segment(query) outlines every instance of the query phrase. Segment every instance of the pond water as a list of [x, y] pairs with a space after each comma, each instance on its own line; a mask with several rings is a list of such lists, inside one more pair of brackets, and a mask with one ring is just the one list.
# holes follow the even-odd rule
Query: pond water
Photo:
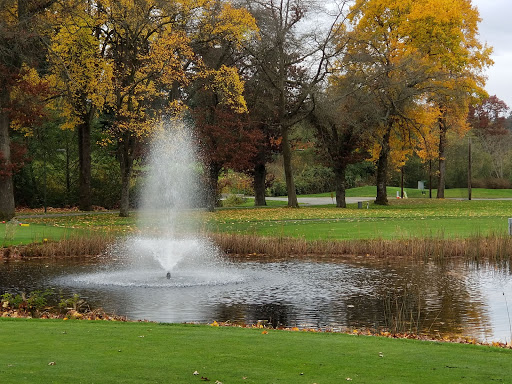
[[0, 290], [14, 292], [53, 287], [67, 296], [76, 292], [94, 306], [133, 320], [143, 319], [162, 322], [189, 322], [210, 323], [214, 320], [249, 323], [265, 320], [274, 326], [299, 327], [340, 330], [361, 329], [381, 330], [389, 328], [399, 331], [421, 332], [432, 336], [455, 335], [470, 337], [483, 341], [510, 341], [512, 336], [509, 308], [512, 304], [512, 274], [509, 266], [498, 267], [489, 265], [460, 263], [376, 263], [321, 261], [244, 261], [230, 262], [214, 274], [202, 269], [177, 270], [169, 281], [163, 272], [151, 270], [145, 271], [130, 272], [117, 265], [89, 262], [39, 261], [11, 261], [0, 264]]

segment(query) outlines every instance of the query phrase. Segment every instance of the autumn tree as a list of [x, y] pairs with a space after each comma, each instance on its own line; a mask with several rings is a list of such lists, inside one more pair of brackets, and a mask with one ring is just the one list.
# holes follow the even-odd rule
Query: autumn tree
[[56, 31], [52, 37], [48, 56], [51, 67], [51, 80], [54, 90], [60, 97], [55, 99], [54, 105], [65, 119], [62, 129], [77, 129], [78, 139], [79, 175], [79, 208], [85, 211], [92, 210], [91, 187], [91, 153], [92, 149], [91, 132], [94, 121], [105, 108], [112, 106], [114, 98], [112, 79], [113, 78], [112, 63], [106, 56], [106, 47], [101, 40], [102, 36], [101, 31], [103, 20], [93, 2], [79, 0], [74, 2], [60, 5], [54, 14], [54, 22], [57, 26]]
[[206, 187], [206, 208], [211, 211], [217, 206], [218, 196], [217, 186], [220, 173], [224, 170], [231, 169], [238, 171], [246, 171], [250, 166], [250, 159], [256, 151], [256, 145], [261, 139], [259, 130], [251, 129], [247, 113], [240, 113], [228, 107], [219, 104], [214, 106], [200, 107], [194, 109], [195, 123], [199, 141], [200, 154], [206, 167], [205, 183]]
[[492, 176], [499, 179], [503, 179], [505, 172], [505, 162], [507, 155], [511, 150], [511, 132], [506, 128], [508, 107], [505, 102], [494, 95], [487, 98], [477, 105], [469, 108], [468, 120], [473, 132], [481, 143], [484, 150], [490, 155], [492, 162]]
[[397, 3], [390, 1], [357, 1], [349, 18], [353, 24], [353, 30], [349, 33], [348, 40], [340, 40], [345, 45], [344, 56], [335, 70], [342, 72], [347, 71], [343, 75], [352, 79], [352, 84], [358, 84], [359, 91], [368, 94], [367, 100], [374, 105], [373, 119], [376, 123], [371, 129], [374, 142], [373, 154], [377, 167], [377, 204], [387, 204], [387, 174], [394, 138], [400, 137], [401, 129], [409, 120], [409, 113], [425, 94], [424, 87], [432, 75], [427, 64], [415, 50], [408, 48], [405, 34], [402, 29], [407, 19], [406, 12], [410, 2]]
[[[454, 123], [458, 122], [469, 96], [480, 90], [481, 81], [476, 72], [488, 63], [489, 50], [481, 46], [476, 39], [478, 12], [465, 0], [450, 1], [444, 0], [434, 0], [422, 1], [410, 0], [397, 2], [392, 0], [359, 0], [353, 5], [350, 17], [352, 27], [342, 63], [349, 75], [360, 77], [360, 86], [374, 94], [378, 103], [376, 111], [381, 117], [379, 125], [375, 128], [378, 151], [377, 166], [377, 204], [387, 204], [386, 188], [387, 182], [387, 172], [393, 135], [400, 137], [400, 131], [404, 126], [417, 131], [425, 122], [417, 121], [416, 116], [427, 116], [417, 111], [425, 106], [430, 109], [432, 105], [445, 106], [437, 109], [440, 135], [440, 167], [444, 165], [443, 134], [449, 127], [448, 114]], [[420, 134], [413, 134], [420, 140]], [[429, 114], [428, 121], [433, 117]]]
[[345, 194], [346, 188], [346, 171], [348, 166], [369, 158], [370, 128], [377, 123], [371, 119], [376, 117], [369, 109], [371, 104], [366, 99], [367, 95], [360, 92], [344, 93], [348, 89], [354, 89], [348, 78], [337, 77], [327, 90], [326, 95], [317, 95], [314, 99], [315, 108], [308, 119], [315, 131], [320, 153], [324, 154], [328, 165], [334, 170], [335, 178], [336, 207], [346, 208]]
[[[97, 14], [101, 21], [97, 35], [105, 57], [112, 67], [112, 105], [107, 113], [111, 118], [108, 130], [109, 140], [117, 146], [117, 154], [120, 164], [122, 185], [120, 211], [121, 216], [128, 216], [129, 204], [129, 188], [137, 146], [151, 134], [155, 121], [166, 113], [173, 113], [182, 109], [181, 99], [186, 95], [185, 89], [193, 80], [209, 77], [215, 82], [225, 80], [225, 74], [233, 75], [233, 71], [212, 70], [195, 51], [202, 44], [215, 44], [214, 36], [222, 35], [235, 39], [243, 36], [248, 27], [245, 22], [242, 26], [238, 19], [229, 17], [237, 14], [228, 3], [215, 0], [206, 0], [195, 2], [186, 0], [169, 2], [156, 0], [115, 1], [110, 0], [95, 4]], [[226, 87], [225, 92], [218, 92], [229, 103], [239, 103], [243, 98], [236, 88]], [[206, 34], [210, 35], [210, 39], [201, 41]]]
[[261, 82], [267, 88], [265, 93], [272, 107], [266, 115], [272, 116], [281, 136], [281, 143], [288, 199], [288, 206], [294, 207], [298, 206], [291, 162], [292, 150], [289, 137], [292, 127], [307, 117], [312, 109], [311, 97], [316, 88], [325, 80], [329, 59], [334, 56], [330, 43], [337, 25], [341, 22], [343, 5], [347, 2], [342, 1], [339, 10], [325, 29], [321, 30], [308, 23], [307, 14], [313, 15], [313, 3], [305, 0], [272, 0], [270, 1], [245, 1], [244, 4], [255, 17], [260, 31], [260, 39], [252, 41], [246, 48], [252, 57], [251, 62], [254, 73], [258, 75]]
[[462, 135], [469, 130], [466, 119], [469, 106], [487, 94], [484, 89], [485, 79], [482, 75], [483, 70], [492, 63], [490, 56], [492, 49], [483, 44], [479, 41], [478, 24], [480, 20], [477, 8], [468, 0], [449, 1], [445, 0], [431, 0], [415, 3], [410, 12], [408, 30], [410, 35], [414, 34], [414, 47], [428, 58], [433, 70], [437, 75], [433, 78], [432, 85], [428, 98], [438, 109], [439, 116], [438, 120], [439, 138], [438, 154], [439, 158], [439, 175], [437, 197], [444, 198], [446, 163], [446, 156], [447, 134], [450, 130]]
[[0, 218], [4, 220], [12, 218], [15, 210], [12, 175], [13, 167], [11, 156], [10, 130], [12, 126], [12, 110], [11, 99], [14, 88], [20, 89], [19, 85], [22, 80], [24, 63], [29, 67], [35, 67], [41, 58], [39, 53], [45, 53], [40, 41], [45, 33], [46, 24], [44, 19], [47, 9], [52, 5], [53, 1], [37, 1], [19, 0], [17, 1], [1, 1], [0, 6], [0, 133]]
[[268, 90], [264, 82], [260, 81], [258, 74], [252, 74], [247, 76], [245, 98], [246, 99], [249, 113], [249, 123], [253, 130], [258, 131], [261, 139], [255, 143], [256, 147], [256, 151], [250, 159], [250, 168], [244, 171], [253, 177], [253, 184], [255, 199], [255, 206], [266, 206], [267, 170], [267, 163], [271, 161], [275, 155], [281, 151], [282, 138], [273, 113], [274, 107], [271, 96], [267, 94]]
[[254, 18], [244, 9], [235, 7], [229, 2], [215, 1], [209, 5], [191, 41], [191, 45], [201, 66], [188, 87], [188, 104], [194, 117], [201, 156], [205, 166], [207, 192], [206, 196], [208, 209], [213, 210], [218, 200], [217, 187], [220, 172], [228, 167], [240, 171], [248, 168], [248, 160], [253, 152], [258, 138], [248, 121], [246, 101], [243, 96], [244, 84], [239, 75], [241, 63], [244, 59], [242, 43], [255, 37], [257, 30]]

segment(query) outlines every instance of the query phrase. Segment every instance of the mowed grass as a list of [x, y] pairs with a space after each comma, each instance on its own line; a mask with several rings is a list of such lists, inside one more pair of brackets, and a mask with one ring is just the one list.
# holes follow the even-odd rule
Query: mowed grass
[[389, 206], [378, 206], [371, 203], [369, 209], [358, 209], [353, 205], [346, 209], [340, 209], [329, 207], [303, 207], [298, 209], [280, 208], [271, 208], [244, 210], [223, 210], [207, 216], [209, 230], [222, 232], [269, 236], [300, 237], [309, 240], [329, 239], [334, 240], [383, 238], [384, 239], [396, 239], [418, 237], [464, 238], [480, 235], [502, 235], [508, 232], [508, 218], [512, 216], [512, 201], [469, 201], [426, 199], [410, 199], [406, 200], [391, 200]]
[[[331, 240], [368, 239], [396, 239], [422, 237], [465, 238], [480, 235], [502, 235], [508, 232], [508, 218], [512, 216], [512, 200], [445, 200], [422, 198], [412, 198], [402, 200], [390, 199], [390, 206], [379, 206], [370, 202], [369, 209], [357, 209], [357, 204], [352, 204], [346, 209], [339, 209], [332, 206], [308, 206], [295, 209], [279, 206], [273, 206], [262, 208], [223, 208], [212, 213], [197, 211], [191, 212], [203, 226], [205, 231], [284, 237], [296, 237], [312, 240], [326, 239]], [[119, 236], [139, 230], [135, 214], [128, 218], [120, 218], [117, 213], [95, 214], [86, 214], [78, 216], [42, 216], [23, 220], [31, 225], [28, 227], [16, 227], [14, 235], [6, 230], [6, 224], [0, 225], [0, 237], [4, 246], [32, 242], [38, 242], [45, 238], [57, 240], [70, 233], [78, 233], [82, 231], [87, 237], [87, 230], [113, 234]], [[374, 187], [364, 187], [353, 193], [360, 195]]]
[[[503, 198], [512, 198], [512, 189], [494, 189], [472, 188], [472, 198], [500, 199]], [[346, 197], [376, 197], [376, 186], [365, 186], [348, 189], [346, 192]], [[445, 198], [468, 198], [468, 192], [466, 188], [445, 189]], [[413, 188], [403, 188], [409, 198], [422, 198], [429, 197], [429, 192], [428, 188], [423, 191]], [[397, 193], [401, 191], [400, 187], [387, 187], [387, 195], [391, 198], [396, 197]], [[306, 195], [309, 197], [330, 197], [332, 193], [322, 193], [324, 194]], [[437, 194], [437, 189], [432, 189], [432, 197], [435, 198]]]
[[120, 323], [87, 321], [0, 319], [0, 375], [2, 383], [200, 383], [208, 380], [213, 383], [323, 383], [339, 383], [349, 381], [356, 383], [460, 383], [509, 382], [512, 375], [512, 351], [493, 347], [392, 339], [329, 333], [318, 333], [187, 325], [165, 325], [154, 323]]
[[1, 246], [22, 245], [46, 241], [56, 241], [61, 240], [70, 236], [73, 230], [69, 228], [59, 227], [43, 224], [33, 224], [20, 226], [19, 225], [0, 223], [0, 242]]

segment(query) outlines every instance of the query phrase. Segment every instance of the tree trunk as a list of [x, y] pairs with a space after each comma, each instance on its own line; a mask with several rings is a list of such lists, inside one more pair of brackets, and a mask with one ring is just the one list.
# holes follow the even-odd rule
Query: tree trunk
[[78, 127], [78, 135], [79, 167], [79, 209], [82, 211], [92, 211], [91, 192], [91, 119], [87, 118]]
[[265, 196], [266, 187], [265, 185], [266, 177], [266, 168], [265, 163], [260, 163], [255, 166], [254, 171], [254, 182], [255, 202], [255, 206], [267, 206]]
[[298, 207], [298, 203], [297, 199], [296, 192], [293, 175], [291, 161], [291, 149], [288, 137], [288, 128], [282, 127], [282, 145], [283, 159], [288, 200], [288, 207]]
[[438, 181], [437, 198], [445, 198], [445, 184], [446, 162], [446, 154], [447, 136], [446, 138], [447, 128], [445, 118], [441, 117], [439, 123], [440, 128], [439, 149], [439, 172]]
[[130, 144], [131, 140], [125, 136], [124, 140], [120, 144], [119, 152], [119, 156], [121, 175], [121, 190], [120, 213], [120, 217], [129, 217], [130, 199], [130, 194], [129, 196], [133, 161], [132, 157], [131, 152]]
[[12, 170], [10, 160], [10, 143], [9, 132], [10, 120], [4, 109], [9, 93], [4, 90], [3, 91], [0, 97], [0, 220], [9, 220], [14, 217], [15, 212], [14, 193], [12, 174]]
[[206, 207], [208, 211], [213, 212], [218, 204], [219, 199], [218, 194], [218, 180], [221, 168], [221, 167], [215, 164], [211, 164], [208, 168], [208, 173], [206, 200]]
[[346, 201], [345, 197], [346, 185], [346, 166], [341, 166], [336, 168], [335, 166], [334, 171], [336, 179], [335, 183], [336, 201], [336, 207], [341, 208], [346, 208]]
[[388, 128], [384, 136], [378, 161], [377, 162], [377, 176], [376, 180], [377, 188], [377, 194], [375, 204], [382, 205], [388, 205], [387, 192], [387, 175], [388, 161], [390, 149], [390, 138], [391, 130], [392, 129]]

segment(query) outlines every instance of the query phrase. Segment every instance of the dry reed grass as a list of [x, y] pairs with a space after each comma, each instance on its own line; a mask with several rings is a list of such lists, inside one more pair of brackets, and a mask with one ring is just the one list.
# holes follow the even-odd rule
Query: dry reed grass
[[332, 257], [343, 256], [370, 256], [376, 258], [402, 257], [420, 259], [434, 259], [441, 260], [454, 257], [462, 258], [471, 260], [508, 261], [512, 252], [512, 237], [499, 235], [479, 236], [466, 239], [424, 238], [413, 238], [394, 240], [373, 239], [369, 240], [331, 241], [326, 240], [308, 241], [303, 239], [263, 237], [254, 235], [242, 235], [218, 233], [209, 235], [211, 239], [221, 247], [226, 253], [234, 255], [249, 255], [254, 254], [282, 258], [287, 256], [296, 258], [302, 256], [328, 256]]
[[[512, 253], [512, 236], [496, 235], [480, 236], [464, 239], [449, 239], [432, 237], [426, 238], [412, 238], [396, 240], [373, 239], [367, 240], [334, 241], [324, 240], [308, 241], [304, 239], [277, 237], [265, 237], [254, 235], [246, 235], [218, 233], [208, 235], [227, 255], [257, 255], [277, 259], [325, 256], [331, 258], [354, 256], [364, 256], [376, 259], [383, 259], [396, 257], [440, 261], [451, 258], [462, 258], [476, 261], [483, 260], [499, 262], [504, 261], [510, 261]], [[13, 246], [0, 249], [0, 259], [39, 258], [60, 258], [83, 257], [103, 255], [110, 245], [115, 243], [116, 237], [111, 234], [93, 233], [76, 235], [64, 240], [56, 242], [37, 243], [23, 246]]]
[[80, 257], [97, 256], [103, 254], [110, 244], [115, 243], [115, 238], [112, 234], [92, 233], [85, 235], [73, 235], [66, 239], [59, 241], [51, 241], [20, 246], [12, 246], [4, 248], [0, 248], [0, 259], [44, 258], [65, 258]]

